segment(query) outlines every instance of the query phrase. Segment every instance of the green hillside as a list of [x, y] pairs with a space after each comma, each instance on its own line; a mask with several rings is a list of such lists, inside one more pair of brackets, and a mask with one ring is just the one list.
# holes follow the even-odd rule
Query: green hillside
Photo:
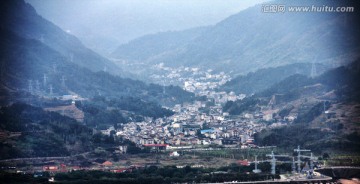
[[315, 78], [309, 78], [300, 74], [291, 76], [273, 85], [272, 87], [241, 100], [230, 102], [224, 105], [223, 110], [228, 112], [234, 115], [238, 115], [246, 112], [251, 113], [258, 112], [262, 109], [267, 109], [273, 112], [273, 117], [278, 121], [286, 122], [283, 118], [290, 114], [297, 116], [293, 123], [282, 127], [270, 129], [265, 129], [255, 135], [256, 143], [261, 146], [274, 145], [285, 148], [298, 145], [309, 148], [317, 152], [329, 150], [340, 152], [358, 152], [360, 136], [359, 127], [358, 123], [355, 117], [358, 116], [359, 100], [359, 84], [356, 80], [360, 77], [359, 62], [356, 61], [345, 67], [340, 67], [330, 70]]

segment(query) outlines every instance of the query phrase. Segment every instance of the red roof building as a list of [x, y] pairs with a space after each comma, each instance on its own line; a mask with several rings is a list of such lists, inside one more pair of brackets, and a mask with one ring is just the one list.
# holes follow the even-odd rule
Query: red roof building
[[109, 161], [106, 161], [100, 165], [105, 166], [112, 166], [113, 164], [113, 163]]
[[239, 160], [238, 163], [239, 165], [244, 166], [250, 166], [250, 164], [248, 160]]

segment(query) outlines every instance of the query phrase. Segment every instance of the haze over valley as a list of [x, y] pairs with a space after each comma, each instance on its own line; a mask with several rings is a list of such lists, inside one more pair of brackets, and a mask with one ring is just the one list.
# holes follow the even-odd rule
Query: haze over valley
[[[151, 1], [81, 1], [3, 0], [0, 9], [0, 63], [0, 180], [8, 183], [51, 182], [71, 183], [76, 182], [165, 183], [214, 183], [268, 180], [279, 183], [291, 180], [298, 182], [328, 182], [339, 183], [346, 179], [359, 178], [360, 99], [358, 78], [360, 74], [360, 53], [358, 29], [358, 6], [355, 1], [325, 0], [315, 1], [307, 0], [243, 1], [231, 0], [226, 3], [218, 0], [192, 2], [187, 0], [173, 1], [161, 0]], [[325, 11], [325, 7], [337, 8], [342, 11]], [[311, 7], [313, 11], [305, 11], [304, 7]]]

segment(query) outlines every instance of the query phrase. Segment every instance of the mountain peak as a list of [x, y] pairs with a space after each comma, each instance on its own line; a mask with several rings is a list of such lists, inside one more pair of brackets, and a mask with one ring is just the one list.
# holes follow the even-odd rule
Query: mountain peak
[[[349, 63], [360, 56], [359, 37], [355, 32], [358, 27], [355, 23], [359, 20], [356, 12], [321, 12], [321, 8], [326, 5], [334, 8], [339, 6], [344, 7], [353, 7], [357, 8], [354, 3], [347, 3], [336, 1], [272, 1], [267, 5], [285, 5], [285, 12], [271, 13], [262, 12], [262, 7], [268, 4], [254, 6], [233, 15], [213, 26], [198, 34], [196, 38], [190, 40], [176, 47], [167, 47], [167, 49], [162, 48], [163, 52], [158, 53], [159, 48], [167, 45], [171, 40], [165, 40], [162, 35], [153, 35], [152, 39], [154, 43], [163, 43], [160, 45], [153, 45], [152, 50], [156, 50], [157, 52], [147, 53], [147, 55], [141, 58], [141, 62], [152, 64], [163, 63], [170, 66], [189, 66], [209, 68], [214, 70], [241, 73], [247, 73], [262, 68], [274, 67], [297, 63], [321, 63], [332, 66], [344, 65]], [[143, 56], [141, 45], [134, 47], [134, 42], [124, 45], [113, 54], [119, 58], [136, 62], [138, 58], [125, 52], [119, 51], [128, 50]], [[291, 12], [289, 7], [300, 7], [320, 8], [320, 12]], [[142, 42], [138, 38], [135, 42]], [[157, 57], [145, 57], [155, 55]]]
[[72, 62], [82, 67], [87, 68], [93, 71], [100, 71], [107, 67], [109, 73], [120, 75], [123, 73], [121, 69], [113, 63], [100, 55], [87, 48], [74, 36], [69, 34], [51, 22], [38, 15], [33, 7], [22, 0], [16, 0], [14, 1], [8, 1], [4, 2], [1, 8], [1, 25], [3, 29], [11, 31], [21, 37], [28, 39], [35, 39], [50, 47], [60, 53]]

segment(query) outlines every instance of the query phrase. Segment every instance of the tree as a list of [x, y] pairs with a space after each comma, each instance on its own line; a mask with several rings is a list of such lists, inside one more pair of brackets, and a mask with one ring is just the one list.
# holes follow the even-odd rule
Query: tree
[[330, 157], [331, 156], [327, 153], [324, 153], [322, 157], [323, 157], [324, 160], [328, 160]]

